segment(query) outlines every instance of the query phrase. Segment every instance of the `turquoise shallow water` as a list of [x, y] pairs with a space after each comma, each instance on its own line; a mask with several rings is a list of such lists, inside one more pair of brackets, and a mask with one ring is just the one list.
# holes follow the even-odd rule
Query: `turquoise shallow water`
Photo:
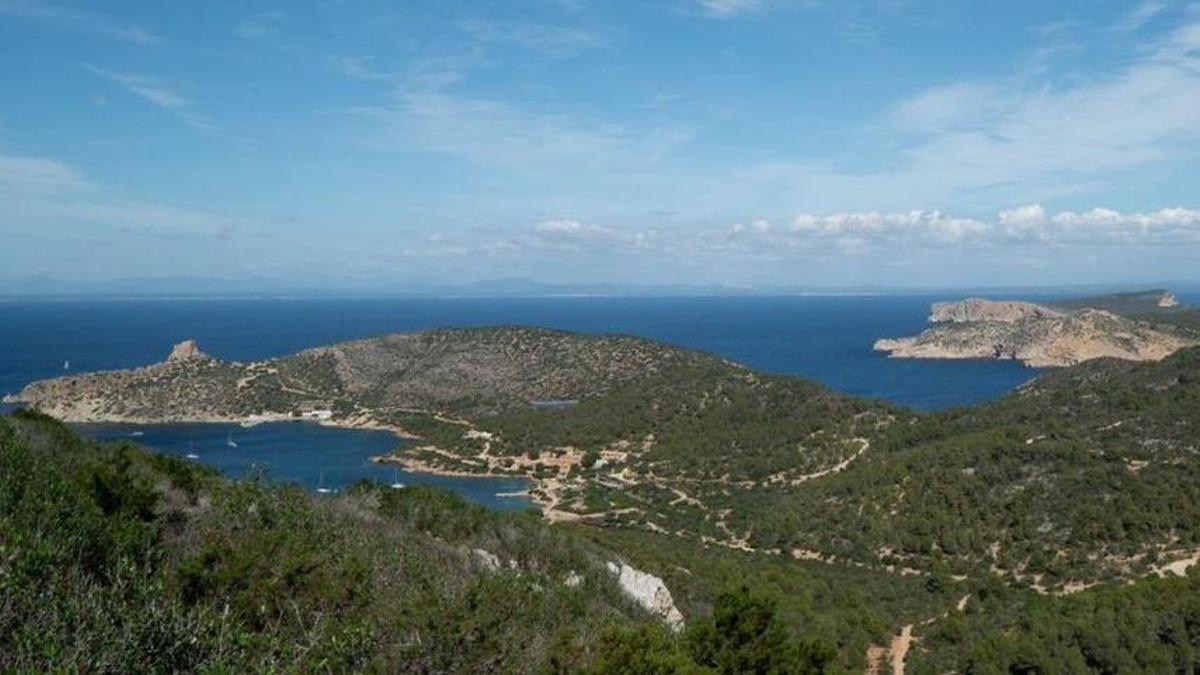
[[331, 428], [304, 422], [263, 423], [247, 429], [233, 424], [163, 424], [159, 425], [91, 424], [74, 425], [82, 434], [104, 440], [128, 440], [162, 452], [180, 456], [195, 455], [195, 460], [209, 465], [230, 476], [245, 476], [260, 473], [269, 479], [297, 483], [314, 490], [320, 487], [336, 490], [364, 478], [389, 485], [393, 483], [434, 485], [455, 491], [472, 501], [497, 509], [525, 509], [533, 505], [524, 497], [499, 496], [525, 490], [528, 484], [523, 479], [455, 477], [406, 472], [393, 465], [380, 465], [369, 461], [370, 456], [387, 452], [404, 441], [390, 433], [381, 431]]

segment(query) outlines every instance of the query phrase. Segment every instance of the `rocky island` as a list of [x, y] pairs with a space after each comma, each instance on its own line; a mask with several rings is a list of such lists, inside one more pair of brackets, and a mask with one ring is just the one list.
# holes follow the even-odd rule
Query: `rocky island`
[[1200, 338], [1196, 309], [1181, 307], [1175, 297], [1167, 291], [1157, 290], [1046, 303], [970, 298], [961, 301], [933, 303], [928, 321], [934, 325], [915, 337], [879, 339], [873, 348], [898, 358], [984, 359], [1015, 359], [1033, 367], [1066, 366], [1097, 358], [1108, 357], [1137, 361], [1158, 360], [1184, 347], [1196, 344]]

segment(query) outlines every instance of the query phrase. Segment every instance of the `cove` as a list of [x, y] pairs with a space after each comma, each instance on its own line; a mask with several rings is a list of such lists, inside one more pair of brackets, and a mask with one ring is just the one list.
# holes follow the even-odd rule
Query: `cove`
[[245, 428], [236, 424], [206, 423], [137, 424], [76, 424], [70, 425], [87, 437], [103, 441], [130, 441], [158, 452], [184, 457], [190, 456], [230, 477], [243, 477], [262, 472], [270, 480], [299, 484], [311, 490], [323, 489], [338, 490], [360, 479], [366, 479], [384, 484], [429, 485], [451, 490], [471, 501], [495, 510], [522, 510], [535, 507], [530, 500], [522, 496], [500, 496], [528, 489], [528, 482], [522, 478], [444, 476], [421, 472], [407, 472], [396, 465], [371, 463], [370, 456], [386, 453], [405, 441], [386, 431], [335, 428], [304, 422], [271, 422]]

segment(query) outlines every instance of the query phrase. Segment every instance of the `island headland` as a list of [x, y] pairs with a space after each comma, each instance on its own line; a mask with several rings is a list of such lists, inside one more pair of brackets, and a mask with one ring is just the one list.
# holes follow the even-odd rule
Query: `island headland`
[[1097, 358], [1108, 357], [1137, 361], [1158, 360], [1182, 348], [1200, 343], [1200, 310], [1182, 306], [1170, 292], [1163, 289], [1043, 303], [975, 298], [952, 302], [933, 303], [928, 321], [932, 326], [916, 336], [878, 339], [873, 348], [898, 358], [977, 359], [1015, 359], [1033, 367], [1066, 366]]

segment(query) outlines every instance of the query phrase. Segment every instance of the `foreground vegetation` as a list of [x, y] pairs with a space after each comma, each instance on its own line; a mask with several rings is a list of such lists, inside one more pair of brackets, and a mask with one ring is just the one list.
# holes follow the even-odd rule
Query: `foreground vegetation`
[[748, 667], [770, 672], [822, 672], [838, 657], [834, 647], [799, 638], [777, 615], [774, 599], [740, 586], [717, 593], [707, 616], [693, 616], [684, 634], [674, 635], [622, 594], [603, 563], [616, 555], [583, 537], [545, 525], [533, 514], [493, 514], [442, 491], [414, 488], [396, 491], [363, 484], [334, 499], [316, 498], [297, 488], [226, 480], [193, 463], [143, 452], [127, 444], [100, 445], [82, 440], [57, 422], [33, 412], [0, 419], [0, 626], [0, 670], [37, 671], [60, 669], [97, 672], [377, 670], [423, 672], [648, 672], [739, 672]]

